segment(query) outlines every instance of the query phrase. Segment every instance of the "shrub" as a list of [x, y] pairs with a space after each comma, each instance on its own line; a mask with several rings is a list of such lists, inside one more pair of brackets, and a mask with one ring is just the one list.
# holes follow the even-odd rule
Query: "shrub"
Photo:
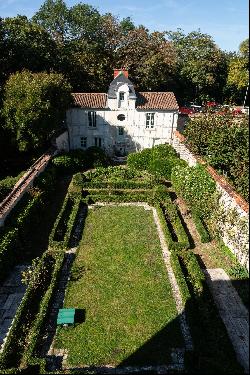
[[148, 170], [151, 157], [151, 149], [145, 149], [137, 153], [132, 153], [128, 155], [127, 160], [127, 164], [129, 168], [137, 170]]
[[74, 173], [80, 171], [86, 170], [88, 166], [88, 158], [85, 150], [72, 150], [68, 153], [59, 155], [53, 158], [52, 161], [53, 165], [55, 166], [59, 173]]
[[42, 193], [42, 200], [45, 201], [51, 198], [55, 192], [56, 174], [56, 170], [53, 166], [49, 166], [36, 178], [34, 182], [34, 186], [38, 188]]
[[110, 164], [110, 160], [104, 150], [98, 147], [92, 146], [87, 149], [86, 152], [87, 168], [105, 167], [109, 165]]
[[168, 180], [170, 179], [171, 175], [172, 168], [177, 165], [187, 165], [185, 161], [181, 160], [172, 146], [167, 144], [163, 144], [154, 147], [151, 149], [145, 149], [140, 152], [131, 154], [128, 156], [127, 163], [129, 168], [137, 170], [146, 170], [150, 173]]
[[182, 196], [192, 210], [194, 207], [198, 214], [201, 218], [209, 216], [214, 202], [215, 196], [216, 184], [212, 178], [205, 169], [204, 167], [198, 164], [194, 167], [189, 167], [177, 166], [173, 168], [171, 176], [171, 180], [174, 188], [178, 195]]

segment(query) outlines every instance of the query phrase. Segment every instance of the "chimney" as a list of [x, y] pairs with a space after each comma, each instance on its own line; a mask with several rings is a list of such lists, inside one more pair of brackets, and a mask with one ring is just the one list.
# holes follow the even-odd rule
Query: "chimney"
[[119, 69], [114, 69], [114, 80], [118, 75], [123, 74], [127, 79], [128, 77], [128, 70], [125, 68], [121, 68]]

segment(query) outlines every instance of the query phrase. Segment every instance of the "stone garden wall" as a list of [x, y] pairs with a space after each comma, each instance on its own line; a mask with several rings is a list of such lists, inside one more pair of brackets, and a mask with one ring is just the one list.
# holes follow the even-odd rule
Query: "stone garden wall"
[[[231, 185], [211, 167], [207, 166], [207, 170], [214, 180], [215, 180], [217, 189], [221, 193], [220, 201], [221, 207], [218, 207], [218, 211], [220, 208], [225, 213], [220, 217], [224, 218], [218, 224], [219, 229], [222, 234], [222, 238], [225, 244], [235, 255], [241, 264], [246, 266], [249, 271], [249, 205], [239, 194], [235, 192]], [[193, 155], [184, 143], [186, 138], [177, 131], [175, 131], [172, 145], [180, 156], [180, 158], [186, 161], [189, 166], [194, 166], [198, 163], [205, 164], [205, 162], [200, 158]]]

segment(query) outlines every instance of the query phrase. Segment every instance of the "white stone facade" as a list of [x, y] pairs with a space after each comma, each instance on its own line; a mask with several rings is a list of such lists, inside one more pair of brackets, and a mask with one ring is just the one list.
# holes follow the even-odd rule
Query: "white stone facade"
[[[161, 110], [155, 111], [130, 109], [96, 110], [96, 127], [89, 126], [88, 121], [88, 114], [90, 111], [79, 108], [74, 108], [67, 111], [67, 121], [69, 133], [70, 149], [85, 149], [91, 146], [99, 146], [106, 150], [110, 155], [115, 151], [125, 154], [130, 152], [152, 147], [159, 144], [166, 143], [170, 143], [177, 126], [177, 122], [178, 114], [173, 111], [165, 111]], [[146, 128], [146, 118], [148, 113], [154, 113], [154, 128]], [[121, 114], [125, 116], [125, 120], [120, 121], [116, 118]]]
[[110, 155], [114, 154], [123, 155], [146, 148], [150, 148], [156, 145], [164, 143], [171, 143], [174, 132], [177, 128], [178, 110], [178, 106], [173, 93], [136, 93], [130, 80], [122, 74], [118, 75], [111, 83], [107, 94], [83, 93], [73, 95], [75, 99], [75, 106], [67, 111], [67, 123], [69, 134], [69, 145], [70, 149], [85, 149], [91, 146], [97, 146], [102, 148]]

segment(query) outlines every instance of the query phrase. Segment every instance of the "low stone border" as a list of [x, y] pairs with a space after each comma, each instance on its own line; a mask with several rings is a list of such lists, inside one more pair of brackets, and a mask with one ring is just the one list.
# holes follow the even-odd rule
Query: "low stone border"
[[[193, 345], [189, 327], [186, 318], [182, 298], [170, 261], [170, 255], [161, 226], [156, 209], [144, 202], [118, 203], [110, 203], [96, 202], [96, 203], [88, 206], [88, 209], [94, 209], [95, 207], [110, 206], [116, 207], [119, 206], [133, 206], [142, 207], [148, 211], [152, 211], [154, 220], [158, 233], [162, 250], [163, 256], [169, 279], [173, 292], [173, 296], [177, 309], [180, 326], [183, 336], [185, 344], [185, 348], [173, 348], [171, 354], [172, 360], [172, 364], [159, 366], [145, 366], [115, 367], [111, 366], [97, 367], [94, 366], [77, 368], [67, 367], [67, 361], [68, 353], [67, 349], [54, 349], [54, 339], [52, 342], [46, 353], [43, 353], [47, 359], [50, 371], [55, 371], [59, 368], [66, 370], [78, 370], [82, 373], [107, 374], [121, 374], [140, 373], [153, 371], [159, 374], [171, 373], [172, 371], [183, 372], [184, 370], [184, 355], [185, 351], [193, 351]], [[54, 313], [53, 319], [55, 324], [55, 311], [62, 305], [63, 301], [71, 264], [68, 264], [61, 278], [60, 286], [57, 292], [57, 297], [54, 302], [53, 307]], [[77, 246], [67, 251], [68, 255], [76, 253]], [[76, 231], [79, 238], [79, 225], [76, 226]], [[53, 334], [56, 334], [56, 327], [54, 327]]]

